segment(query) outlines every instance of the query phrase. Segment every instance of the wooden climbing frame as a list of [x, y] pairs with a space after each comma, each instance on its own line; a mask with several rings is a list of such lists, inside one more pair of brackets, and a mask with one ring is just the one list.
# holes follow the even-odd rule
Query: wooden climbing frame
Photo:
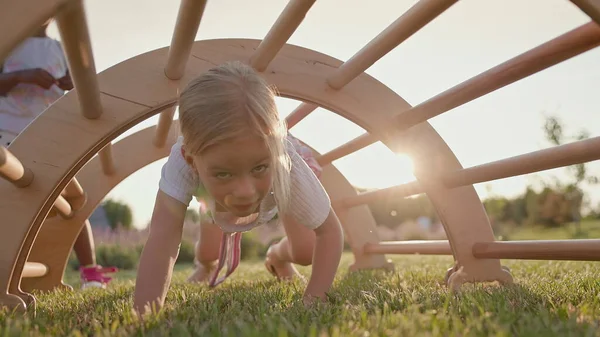
[[[464, 169], [449, 147], [428, 122], [431, 118], [594, 48], [600, 44], [600, 7], [597, 1], [571, 0], [590, 17], [591, 21], [464, 82], [414, 107], [364, 71], [457, 2], [453, 0], [421, 0], [345, 62], [286, 42], [318, 2], [311, 0], [291, 0], [263, 39], [222, 39], [193, 41], [206, 8], [205, 0], [182, 0], [170, 46], [138, 55], [97, 74], [82, 0], [0, 0], [0, 29], [5, 32], [0, 41], [0, 59], [42, 23], [52, 17], [56, 18], [75, 87], [46, 110], [19, 135], [8, 148], [0, 148], [0, 225], [0, 303], [11, 308], [25, 309], [36, 304], [32, 290], [48, 290], [67, 287], [62, 280], [69, 253], [79, 232], [94, 209], [114, 186], [144, 166], [166, 156], [175, 140], [177, 123], [173, 122], [178, 92], [194, 77], [217, 64], [236, 59], [250, 64], [285, 97], [303, 102], [286, 119], [290, 129], [320, 106], [360, 125], [367, 133], [327, 153], [315, 153], [324, 167], [321, 179], [332, 200], [355, 259], [351, 269], [394, 268], [384, 254], [430, 254], [453, 255], [456, 264], [446, 273], [450, 289], [457, 289], [465, 282], [499, 281], [504, 284], [514, 282], [511, 273], [500, 264], [500, 259], [535, 259], [600, 260], [600, 240], [530, 241], [496, 242], [485, 210], [472, 184], [600, 159], [600, 138], [594, 138]], [[392, 196], [404, 197], [426, 193], [441, 217], [448, 241], [381, 242], [377, 236], [375, 222], [365, 203]], [[335, 161], [379, 140], [393, 151], [409, 154], [415, 164], [415, 182], [359, 194], [335, 166]], [[158, 125], [138, 132], [112, 144], [114, 138], [155, 114], [160, 114]]]

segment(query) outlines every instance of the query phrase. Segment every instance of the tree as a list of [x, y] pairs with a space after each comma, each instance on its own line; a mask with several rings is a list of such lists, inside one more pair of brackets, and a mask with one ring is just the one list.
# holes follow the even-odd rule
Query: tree
[[104, 209], [110, 226], [113, 231], [119, 228], [123, 228], [128, 230], [132, 228], [133, 224], [133, 217], [131, 209], [127, 204], [117, 201], [110, 199], [108, 199], [103, 202], [102, 206]]
[[[565, 212], [569, 214], [571, 219], [575, 222], [577, 232], [581, 231], [580, 221], [581, 219], [581, 210], [584, 203], [584, 194], [581, 188], [583, 184], [588, 184], [593, 185], [599, 182], [598, 176], [591, 175], [587, 169], [587, 162], [573, 165], [567, 167], [568, 172], [572, 175], [572, 181], [564, 185], [559, 182], [555, 183], [557, 189], [563, 192], [564, 201], [556, 210], [564, 215]], [[547, 140], [554, 145], [559, 146], [570, 140], [579, 141], [589, 138], [589, 132], [581, 129], [577, 135], [570, 137], [565, 136], [562, 120], [555, 116], [550, 116], [546, 118], [544, 126], [545, 135]], [[557, 207], [556, 203], [547, 207]]]

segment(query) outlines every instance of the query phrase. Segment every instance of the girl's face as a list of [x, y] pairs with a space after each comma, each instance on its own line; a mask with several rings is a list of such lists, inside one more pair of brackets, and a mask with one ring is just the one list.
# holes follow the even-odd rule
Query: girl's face
[[187, 161], [194, 166], [205, 188], [215, 200], [216, 204], [238, 217], [244, 217], [256, 213], [261, 202], [271, 189], [272, 173], [270, 152], [262, 139], [254, 135], [247, 135], [211, 147], [204, 151], [201, 156], [186, 156]]

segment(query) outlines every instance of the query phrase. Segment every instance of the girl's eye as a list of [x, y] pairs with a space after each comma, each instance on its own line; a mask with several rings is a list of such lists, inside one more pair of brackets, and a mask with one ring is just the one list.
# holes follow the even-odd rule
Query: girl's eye
[[260, 165], [256, 167], [252, 170], [256, 173], [261, 173], [265, 171], [268, 167], [267, 165]]
[[220, 172], [215, 174], [215, 177], [219, 179], [226, 179], [230, 177], [231, 175], [229, 173], [225, 172]]

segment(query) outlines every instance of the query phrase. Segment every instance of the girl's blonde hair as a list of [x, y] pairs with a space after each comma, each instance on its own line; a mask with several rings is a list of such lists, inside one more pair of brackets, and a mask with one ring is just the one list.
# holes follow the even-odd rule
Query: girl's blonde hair
[[279, 212], [283, 214], [289, 205], [290, 193], [290, 159], [287, 152], [287, 127], [284, 121], [280, 120], [275, 101], [276, 91], [250, 67], [238, 61], [226, 63], [210, 69], [190, 82], [182, 92], [179, 99], [179, 113], [180, 127], [187, 153], [200, 156], [208, 147], [236, 137], [253, 133], [263, 138], [271, 154], [271, 168], [273, 172], [272, 188]]

